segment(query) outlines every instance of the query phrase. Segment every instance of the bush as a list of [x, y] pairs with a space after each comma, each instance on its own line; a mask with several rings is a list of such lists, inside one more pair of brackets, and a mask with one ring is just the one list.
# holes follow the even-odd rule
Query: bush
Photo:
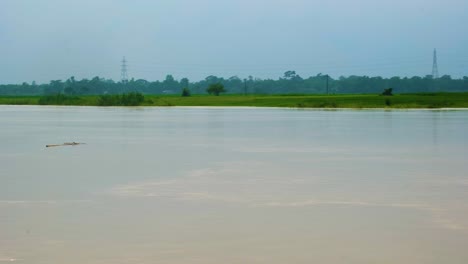
[[141, 93], [135, 92], [130, 92], [130, 93], [119, 95], [101, 95], [98, 99], [98, 105], [101, 106], [136, 106], [141, 105], [144, 101], [144, 97]]
[[188, 88], [184, 88], [182, 91], [182, 95], [180, 96], [184, 97], [188, 97], [191, 96], [190, 90]]
[[131, 93], [123, 94], [121, 96], [121, 105], [126, 106], [137, 106], [144, 102], [144, 97], [141, 93], [135, 92], [129, 92]]
[[38, 104], [43, 105], [69, 105], [75, 103], [80, 100], [82, 100], [78, 97], [74, 96], [69, 96], [59, 93], [60, 94], [50, 95], [46, 95], [39, 98], [38, 103]]
[[384, 89], [384, 91], [380, 94], [383, 96], [392, 96], [393, 94], [393, 88], [386, 88], [388, 89]]

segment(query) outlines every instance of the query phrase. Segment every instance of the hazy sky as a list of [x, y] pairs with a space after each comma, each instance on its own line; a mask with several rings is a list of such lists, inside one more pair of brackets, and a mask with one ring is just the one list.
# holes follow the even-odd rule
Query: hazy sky
[[336, 78], [341, 75], [422, 76], [431, 73], [433, 48], [437, 48], [440, 74], [449, 74], [455, 77], [468, 75], [468, 0], [446, 0], [442, 1], [422, 0], [330, 0], [326, 1], [306, 0], [155, 0], [151, 1], [109, 0], [0, 0], [0, 83], [16, 83], [36, 81], [42, 83], [54, 79], [66, 79], [71, 76], [81, 79], [98, 76], [120, 80], [120, 62], [124, 55], [128, 59], [129, 77], [160, 80], [167, 74], [172, 74], [177, 78], [187, 77], [191, 80], [200, 80], [209, 75], [269, 78], [278, 78], [287, 70], [294, 70], [303, 77], [328, 73]]

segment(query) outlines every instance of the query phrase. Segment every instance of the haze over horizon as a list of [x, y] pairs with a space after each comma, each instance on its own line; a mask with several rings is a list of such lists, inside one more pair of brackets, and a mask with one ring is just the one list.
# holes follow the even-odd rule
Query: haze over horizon
[[30, 82], [47, 83], [51, 80], [66, 79], [73, 75], [76, 79], [98, 77], [120, 80], [120, 65], [123, 55], [128, 59], [128, 73], [130, 78], [151, 80], [163, 80], [168, 73], [178, 79], [186, 77], [194, 81], [213, 75], [227, 78], [236, 75], [242, 78], [249, 76], [277, 79], [287, 70], [294, 70], [303, 77], [313, 76], [319, 73], [329, 74], [333, 77], [356, 75], [379, 76], [423, 76], [431, 74], [433, 49], [437, 48], [440, 75], [450, 75], [455, 78], [468, 76], [468, 37], [466, 33], [468, 2], [459, 0], [436, 1], [378, 1], [364, 0], [355, 1], [335, 0], [328, 1], [302, 0], [228, 0], [224, 1], [208, 0], [133, 1], [111, 0], [94, 1], [26, 0], [0, 0], [0, 40], [2, 44], [0, 66], [0, 84]]

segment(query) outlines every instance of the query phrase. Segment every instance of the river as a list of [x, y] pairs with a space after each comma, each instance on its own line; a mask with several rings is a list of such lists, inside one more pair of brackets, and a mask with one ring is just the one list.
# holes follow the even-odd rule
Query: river
[[[142, 264], [162, 263], [177, 264], [262, 263], [275, 264], [292, 263], [355, 264], [388, 263], [411, 264], [468, 264], [468, 111], [392, 110], [314, 110], [259, 108], [128, 108], [0, 106], [0, 262], [35, 264], [63, 263], [72, 264]], [[83, 142], [83, 145], [46, 148], [46, 144], [60, 144], [65, 142]]]

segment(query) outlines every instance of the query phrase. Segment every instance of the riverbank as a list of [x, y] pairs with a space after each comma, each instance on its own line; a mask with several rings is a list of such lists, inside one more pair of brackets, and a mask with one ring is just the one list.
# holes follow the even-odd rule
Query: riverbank
[[[197, 95], [188, 97], [172, 96], [145, 95], [141, 106], [227, 106], [231, 107], [240, 106], [263, 107], [318, 108], [393, 108], [397, 109], [414, 108], [428, 108], [432, 109], [443, 108], [468, 108], [468, 93], [421, 93], [419, 94], [400, 94], [392, 96], [368, 95], [269, 95], [225, 95], [219, 96]], [[73, 96], [57, 103], [52, 102], [45, 105], [99, 106], [99, 96]], [[0, 105], [40, 105], [41, 96], [15, 97], [2, 96], [0, 99]]]

